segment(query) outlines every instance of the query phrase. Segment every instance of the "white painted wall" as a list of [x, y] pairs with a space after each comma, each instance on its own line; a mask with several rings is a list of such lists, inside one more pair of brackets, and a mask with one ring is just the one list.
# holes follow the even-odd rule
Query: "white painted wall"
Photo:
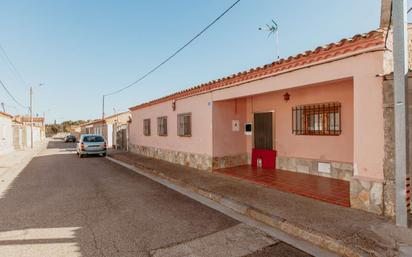
[[[33, 143], [35, 144], [41, 141], [41, 128], [39, 127], [33, 126]], [[27, 126], [26, 133], [27, 142], [26, 143], [26, 147], [30, 147], [31, 145], [31, 130], [30, 126]]]
[[0, 116], [0, 154], [3, 154], [11, 152], [14, 150], [13, 143], [13, 135], [12, 124], [12, 120], [6, 117]]
[[112, 148], [113, 146], [113, 124], [107, 124], [107, 146], [108, 148]]

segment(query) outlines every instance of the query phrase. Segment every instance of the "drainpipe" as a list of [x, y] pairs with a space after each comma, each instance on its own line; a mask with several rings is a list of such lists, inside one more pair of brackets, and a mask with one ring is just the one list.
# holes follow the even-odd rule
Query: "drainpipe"
[[407, 101], [408, 79], [408, 49], [407, 26], [407, 0], [394, 0], [392, 3], [393, 35], [394, 82], [394, 101], [395, 123], [395, 155], [396, 189], [396, 225], [402, 227], [408, 227], [408, 203], [406, 191], [407, 187], [407, 180], [409, 177], [409, 165], [408, 122], [408, 105]]

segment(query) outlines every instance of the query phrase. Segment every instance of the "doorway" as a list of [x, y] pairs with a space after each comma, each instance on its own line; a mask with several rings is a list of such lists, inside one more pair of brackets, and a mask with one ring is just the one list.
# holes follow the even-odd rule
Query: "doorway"
[[269, 150], [273, 150], [273, 113], [271, 112], [266, 112], [262, 113], [254, 113], [254, 148], [256, 149]]

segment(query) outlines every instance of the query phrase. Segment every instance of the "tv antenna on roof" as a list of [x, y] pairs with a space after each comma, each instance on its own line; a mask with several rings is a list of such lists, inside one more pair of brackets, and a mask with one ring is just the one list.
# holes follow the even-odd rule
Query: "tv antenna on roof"
[[279, 43], [279, 34], [278, 25], [272, 18], [272, 23], [270, 24], [266, 24], [266, 26], [262, 28], [261, 26], [259, 29], [260, 30], [264, 30], [269, 32], [268, 37], [268, 38], [272, 36], [273, 35], [275, 36], [276, 50], [276, 55], [278, 60], [280, 58]]

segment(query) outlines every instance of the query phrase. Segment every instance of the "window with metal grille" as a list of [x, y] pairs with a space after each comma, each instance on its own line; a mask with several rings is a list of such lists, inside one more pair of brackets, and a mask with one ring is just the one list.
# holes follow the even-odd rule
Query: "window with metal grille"
[[341, 104], [337, 102], [332, 103], [327, 103], [307, 105], [297, 106], [292, 108], [292, 133], [298, 135], [341, 135]]
[[150, 136], [151, 134], [150, 119], [144, 119], [143, 121], [143, 125], [144, 135], [146, 136]]
[[165, 116], [161, 117], [158, 117], [157, 120], [157, 127], [158, 135], [161, 136], [167, 136], [167, 117]]
[[191, 136], [191, 113], [186, 113], [182, 114], [178, 114], [177, 119], [178, 122], [177, 123], [178, 128], [177, 128], [179, 137], [180, 136]]

